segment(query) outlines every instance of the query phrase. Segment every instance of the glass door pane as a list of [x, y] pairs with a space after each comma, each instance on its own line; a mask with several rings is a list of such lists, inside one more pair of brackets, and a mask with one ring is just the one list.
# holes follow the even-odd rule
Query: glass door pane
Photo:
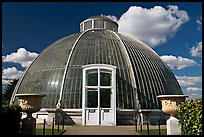
[[100, 89], [100, 107], [103, 108], [111, 108], [111, 89]]
[[[100, 86], [111, 86], [111, 74], [103, 71], [101, 71], [100, 74]], [[107, 70], [106, 69], [106, 71], [107, 71]]]
[[87, 73], [87, 86], [97, 86], [98, 84], [98, 70], [96, 69], [94, 70], [88, 70]]
[[87, 96], [87, 107], [90, 108], [97, 108], [98, 106], [98, 91], [96, 90], [91, 90], [89, 91], [88, 89]]

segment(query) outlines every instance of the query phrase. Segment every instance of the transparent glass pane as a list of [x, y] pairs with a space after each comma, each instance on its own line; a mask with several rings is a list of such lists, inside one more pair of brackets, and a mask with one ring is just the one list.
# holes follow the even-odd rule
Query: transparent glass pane
[[92, 91], [88, 91], [87, 94], [87, 107], [90, 108], [97, 108], [98, 106], [98, 91], [96, 90], [97, 91], [90, 90]]
[[111, 89], [100, 89], [100, 107], [103, 108], [110, 108], [111, 106], [110, 101], [111, 103]]
[[91, 70], [87, 71], [87, 86], [97, 86], [98, 84], [98, 74], [97, 69], [95, 70]]
[[102, 72], [100, 74], [100, 86], [111, 86], [111, 74], [110, 73]]
[[91, 29], [92, 27], [92, 20], [84, 22], [84, 30]]
[[104, 21], [102, 20], [103, 21], [99, 20], [95, 20], [94, 23], [94, 28], [104, 28]]

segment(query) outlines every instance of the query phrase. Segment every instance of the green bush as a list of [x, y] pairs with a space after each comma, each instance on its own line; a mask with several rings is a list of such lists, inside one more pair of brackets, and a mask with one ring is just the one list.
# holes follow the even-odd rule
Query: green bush
[[179, 123], [181, 126], [181, 131], [182, 135], [202, 135], [202, 101], [200, 100], [192, 101], [194, 100], [188, 100], [184, 102], [183, 102], [179, 105], [178, 116], [180, 120]]
[[2, 123], [0, 124], [2, 124], [1, 128], [2, 126], [3, 135], [18, 135], [20, 134], [20, 130], [21, 114], [21, 107], [17, 105], [12, 105], [6, 104], [8, 105], [2, 105]]

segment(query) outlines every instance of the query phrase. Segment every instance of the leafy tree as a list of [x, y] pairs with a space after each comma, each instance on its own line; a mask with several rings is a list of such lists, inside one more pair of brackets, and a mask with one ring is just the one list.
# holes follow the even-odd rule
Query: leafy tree
[[180, 106], [178, 111], [180, 120], [179, 123], [181, 125], [181, 129], [182, 135], [202, 135], [202, 102], [201, 100], [197, 100], [193, 101], [194, 100], [187, 100], [189, 101], [182, 102]]
[[10, 100], [16, 85], [18, 81], [18, 79], [15, 79], [8, 84], [6, 89], [4, 90], [6, 91], [5, 94], [2, 95], [3, 99], [2, 97], [3, 101], [4, 102], [9, 103]]

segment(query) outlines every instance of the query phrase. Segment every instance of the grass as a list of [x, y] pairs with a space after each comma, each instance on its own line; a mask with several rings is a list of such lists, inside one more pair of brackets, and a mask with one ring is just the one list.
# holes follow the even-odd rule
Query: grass
[[[36, 135], [43, 135], [43, 129], [36, 129]], [[52, 135], [52, 129], [45, 129], [45, 135]], [[62, 131], [60, 128], [58, 133], [57, 129], [54, 129], [54, 135], [59, 135]]]
[[[150, 129], [149, 131], [149, 135], [159, 135], [159, 130], [157, 129]], [[141, 135], [148, 135], [148, 131], [146, 130], [142, 130], [142, 132], [139, 130], [135, 131]], [[167, 129], [160, 129], [160, 135], [167, 135]]]

